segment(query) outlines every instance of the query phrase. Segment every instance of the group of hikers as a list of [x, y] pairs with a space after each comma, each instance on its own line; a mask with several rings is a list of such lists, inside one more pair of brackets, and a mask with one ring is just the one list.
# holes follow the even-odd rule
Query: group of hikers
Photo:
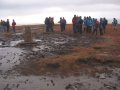
[[[74, 33], [78, 33], [82, 34], [83, 32], [86, 33], [90, 33], [98, 35], [96, 34], [100, 33], [98, 34], [103, 35], [106, 31], [106, 27], [108, 23], [108, 20], [105, 18], [100, 18], [100, 20], [99, 20], [95, 18], [90, 17], [92, 16], [86, 17], [83, 18], [83, 20], [81, 16], [74, 15], [74, 17], [72, 19], [73, 31]], [[46, 28], [46, 32], [53, 31], [54, 21], [54, 19], [49, 17], [50, 18], [46, 18], [45, 21]], [[60, 21], [57, 23], [60, 23], [60, 26], [61, 32], [65, 31], [66, 25], [67, 23], [65, 18], [60, 17]], [[112, 27], [113, 25], [113, 30], [117, 30], [116, 25], [117, 27], [118, 22], [116, 18], [113, 18]]]
[[[53, 32], [54, 20], [54, 18], [52, 17], [48, 17], [50, 18], [46, 17], [44, 22], [46, 27], [46, 32], [51, 32], [49, 31]], [[66, 23], [66, 21], [64, 17], [62, 17], [64, 18], [60, 17], [60, 21], [57, 23], [60, 23], [61, 32], [65, 31]]]
[[[81, 33], [79, 34], [86, 33], [90, 33], [98, 35], [96, 34], [100, 33], [98, 34], [103, 35], [106, 31], [106, 27], [108, 23], [108, 20], [105, 18], [100, 18], [100, 20], [99, 20], [95, 18], [91, 18], [90, 16], [88, 17], [84, 17], [83, 20], [81, 16], [74, 15], [73, 19], [72, 17], [73, 32], [76, 33]], [[47, 32], [53, 32], [54, 30], [54, 18], [52, 17], [46, 17], [44, 23], [45, 23], [46, 31]], [[3, 32], [9, 32], [10, 30], [10, 23], [8, 18], [6, 21], [2, 20], [0, 22], [0, 31]], [[61, 32], [65, 31], [67, 22], [66, 23], [66, 19], [64, 17], [60, 17], [60, 19], [58, 23], [60, 24], [60, 26]], [[118, 22], [116, 18], [113, 18], [113, 20], [112, 24], [113, 30], [117, 30], [117, 26]], [[15, 32], [16, 32], [15, 25], [16, 27], [16, 23], [14, 19], [13, 20], [11, 26], [12, 24], [12, 31]]]
[[49, 31], [53, 32], [54, 24], [54, 18], [52, 17], [48, 17], [50, 18], [46, 17], [45, 20], [45, 22], [44, 22], [46, 26], [46, 32], [51, 32]]
[[64, 18], [60, 17], [60, 21], [57, 23], [60, 23], [61, 32], [65, 31], [66, 23], [67, 23], [65, 18], [63, 17]]
[[[94, 32], [97, 36], [98, 32], [98, 29], [101, 36], [102, 35], [105, 33], [106, 26], [108, 23], [107, 19], [105, 18], [100, 18], [100, 21], [96, 20], [98, 19], [92, 18], [90, 16], [88, 17], [84, 17], [84, 18], [83, 20], [81, 16], [78, 16], [74, 15], [73, 19], [72, 17], [73, 28], [73, 32], [75, 33], [79, 32], [78, 33], [82, 34], [84, 32], [89, 33], [93, 33], [94, 35]], [[81, 29], [85, 28], [84, 29], [84, 30]]]
[[[3, 32], [10, 32], [10, 23], [8, 18], [7, 21], [3, 20], [0, 21], [0, 31]], [[12, 31], [15, 32], [16, 32], [15, 28], [16, 24], [15, 20], [13, 18], [12, 25]]]

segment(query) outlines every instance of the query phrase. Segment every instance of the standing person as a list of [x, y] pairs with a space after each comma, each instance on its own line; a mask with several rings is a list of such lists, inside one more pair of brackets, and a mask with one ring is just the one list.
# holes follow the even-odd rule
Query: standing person
[[89, 16], [87, 23], [88, 23], [88, 28], [90, 34], [92, 31], [93, 21], [91, 17]]
[[96, 21], [96, 20], [97, 19], [93, 18], [93, 22], [92, 29], [94, 32]]
[[65, 31], [66, 23], [66, 21], [64, 17], [62, 18], [60, 18], [60, 24], [61, 32]]
[[7, 22], [3, 21], [3, 32], [6, 32], [7, 30]]
[[104, 34], [106, 31], [106, 27], [108, 22], [106, 18], [103, 18], [103, 30]]
[[113, 18], [112, 27], [113, 25], [113, 30], [117, 30], [117, 26], [118, 22], [116, 18]]
[[3, 23], [3, 21], [1, 19], [0, 26], [0, 31], [3, 32], [4, 32]]
[[13, 18], [12, 26], [13, 32], [16, 32], [15, 28], [16, 24], [15, 20]]
[[89, 17], [87, 17], [86, 20], [86, 33], [89, 33]]
[[65, 31], [66, 26], [66, 22], [67, 23], [65, 18], [63, 16], [63, 31]]
[[50, 26], [50, 21], [48, 17], [46, 17], [45, 22], [46, 28], [46, 32], [49, 32]]
[[5, 21], [1, 20], [1, 31], [4, 32], [4, 22]]
[[97, 33], [99, 25], [99, 21], [96, 19], [94, 19], [94, 24], [93, 35], [95, 32], [97, 36]]
[[87, 18], [85, 16], [83, 21], [84, 25], [84, 32], [88, 31], [87, 30]]
[[104, 19], [100, 18], [99, 28], [100, 32], [100, 35], [103, 35], [103, 20]]
[[77, 24], [78, 28], [77, 29], [80, 34], [82, 34], [82, 27], [83, 21], [81, 15], [78, 19]]
[[73, 28], [73, 32], [76, 33], [77, 31], [77, 24], [76, 26], [77, 22], [77, 16], [75, 14], [74, 17], [72, 19]]
[[50, 23], [50, 27], [49, 27], [52, 33], [54, 30], [53, 31], [54, 27], [54, 18], [53, 17], [49, 17]]
[[6, 23], [7, 25], [7, 32], [9, 32], [10, 26], [9, 20], [8, 18]]
[[60, 22], [59, 20], [61, 32], [63, 31], [63, 20], [61, 16], [60, 18]]

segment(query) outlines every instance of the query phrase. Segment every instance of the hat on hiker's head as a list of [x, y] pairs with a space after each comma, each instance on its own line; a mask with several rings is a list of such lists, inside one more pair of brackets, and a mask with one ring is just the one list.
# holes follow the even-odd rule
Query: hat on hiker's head
[[73, 16], [76, 17], [76, 15]]

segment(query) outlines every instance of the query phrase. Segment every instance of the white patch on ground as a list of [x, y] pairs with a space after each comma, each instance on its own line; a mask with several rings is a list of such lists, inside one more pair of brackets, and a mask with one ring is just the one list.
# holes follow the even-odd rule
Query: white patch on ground
[[10, 46], [15, 46], [20, 43], [24, 42], [24, 40], [20, 40], [16, 41], [12, 41], [10, 42]]

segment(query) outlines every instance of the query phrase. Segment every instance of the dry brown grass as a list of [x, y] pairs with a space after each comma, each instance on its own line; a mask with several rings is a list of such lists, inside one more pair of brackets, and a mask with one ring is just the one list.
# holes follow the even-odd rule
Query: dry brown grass
[[[81, 59], [83, 58], [87, 58], [91, 57], [92, 54], [93, 56], [94, 51], [93, 49], [85, 48], [75, 48], [73, 51], [73, 53], [65, 55], [53, 57], [42, 60], [41, 60], [38, 62], [34, 63], [34, 68], [39, 72], [44, 73], [48, 73], [49, 71], [49, 74], [54, 74], [58, 73], [56, 74], [60, 73], [65, 74], [73, 73], [77, 72], [81, 70], [85, 67], [89, 67], [88, 68], [90, 67], [87, 65], [78, 65], [76, 62], [76, 61]], [[58, 66], [60, 66], [56, 68], [52, 68], [52, 70], [49, 66], [48, 68], [48, 65]]]
[[11, 32], [7, 33], [9, 32], [5, 32], [4, 35], [6, 38], [12, 38], [13, 36]]
[[[93, 44], [89, 47], [88, 48], [82, 47], [75, 47], [72, 51], [71, 53], [65, 55], [61, 55], [53, 57], [49, 57], [42, 60], [38, 60], [38, 62], [32, 62], [32, 64], [35, 70], [40, 74], [46, 74], [44, 73], [51, 74], [61, 73], [63, 74], [80, 72], [78, 71], [82, 70], [88, 72], [92, 74], [99, 70], [95, 68], [91, 65], [87, 64], [80, 64], [82, 65], [76, 64], [76, 61], [80, 60], [85, 59], [85, 60], [92, 57], [96, 59], [94, 60], [99, 60], [100, 63], [104, 63], [108, 62], [115, 61], [115, 62], [120, 61], [120, 46], [119, 48], [120, 42], [120, 31], [112, 31], [112, 29], [111, 25], [108, 25], [106, 33], [104, 36], [100, 36], [98, 37], [102, 37], [106, 38], [106, 41]], [[66, 30], [67, 33], [71, 33], [72, 31], [72, 25], [67, 25]], [[56, 32], [60, 32], [60, 28], [58, 26], [60, 25], [56, 25], [55, 28], [57, 28]], [[50, 66], [54, 66], [52, 68], [48, 67]], [[102, 72], [105, 70], [100, 70], [100, 72]], [[90, 71], [88, 70], [91, 69]], [[114, 53], [116, 54], [113, 54]]]

